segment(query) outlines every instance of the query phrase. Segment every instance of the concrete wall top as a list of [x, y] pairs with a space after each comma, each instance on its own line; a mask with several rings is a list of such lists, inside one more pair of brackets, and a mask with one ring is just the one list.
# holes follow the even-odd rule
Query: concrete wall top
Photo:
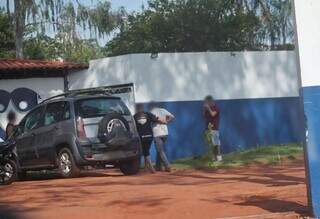
[[277, 97], [287, 97], [298, 96], [298, 87], [296, 59], [294, 51], [275, 51], [271, 52], [215, 52], [193, 53], [161, 53], [155, 58], [151, 58], [151, 54], [133, 54], [90, 61], [90, 69], [79, 72], [73, 73], [69, 75], [70, 88], [73, 89], [85, 88], [116, 84], [129, 83], [133, 82], [136, 87], [136, 99], [138, 102], [159, 101], [181, 101], [198, 100], [209, 94], [218, 99], [270, 98]]

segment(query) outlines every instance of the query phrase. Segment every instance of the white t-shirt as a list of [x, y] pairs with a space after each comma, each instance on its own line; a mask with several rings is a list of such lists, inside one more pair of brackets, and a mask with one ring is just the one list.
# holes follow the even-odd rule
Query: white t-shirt
[[[153, 131], [153, 133], [154, 137], [167, 136], [168, 134], [168, 128], [166, 124], [164, 124], [154, 123], [152, 127]], [[155, 115], [158, 118], [162, 120], [165, 120], [167, 116], [173, 117], [173, 115], [165, 109], [161, 108], [155, 108], [151, 110], [151, 113]]]

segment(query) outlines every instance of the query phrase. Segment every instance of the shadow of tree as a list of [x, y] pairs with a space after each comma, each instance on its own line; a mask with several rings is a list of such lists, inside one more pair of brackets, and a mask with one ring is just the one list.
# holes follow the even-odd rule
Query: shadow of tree
[[[29, 181], [44, 181], [56, 179], [62, 179], [60, 174], [56, 171], [52, 171], [40, 172], [36, 171], [34, 172], [28, 173], [25, 179], [21, 180], [26, 182]], [[104, 172], [98, 170], [96, 171], [82, 171], [79, 177], [77, 178], [81, 178], [100, 177], [120, 177], [124, 175], [120, 173], [118, 174], [108, 174], [108, 173], [104, 171]], [[67, 180], [73, 180], [71, 179], [64, 179]]]
[[21, 217], [23, 216], [16, 214], [18, 213], [14, 213], [15, 211], [11, 208], [7, 206], [1, 205], [0, 206], [0, 218], [3, 219], [28, 219], [24, 217]]
[[253, 196], [246, 198], [246, 200], [237, 204], [237, 205], [244, 206], [255, 206], [263, 209], [273, 213], [286, 212], [295, 212], [299, 214], [305, 215], [309, 214], [308, 213], [307, 207], [299, 203], [291, 201], [282, 200], [267, 196]]
[[[178, 170], [169, 174], [165, 173], [161, 173], [141, 176], [144, 174], [129, 177], [125, 176], [116, 171], [111, 172], [107, 171], [95, 173], [91, 172], [84, 172], [82, 178], [72, 179], [65, 179], [45, 180], [51, 179], [51, 175], [43, 175], [40, 180], [37, 178], [32, 181], [18, 182], [12, 186], [0, 188], [0, 192], [8, 192], [12, 195], [0, 198], [0, 204], [13, 206], [16, 212], [21, 213], [25, 212], [42, 210], [48, 208], [48, 203], [54, 203], [54, 206], [62, 207], [66, 208], [83, 206], [83, 200], [92, 200], [98, 199], [102, 201], [103, 206], [119, 206], [123, 207], [138, 206], [142, 206], [146, 208], [164, 207], [175, 198], [169, 193], [158, 195], [145, 194], [144, 192], [139, 193], [138, 191], [145, 191], [150, 189], [150, 192], [155, 191], [159, 187], [171, 187], [187, 189], [199, 186], [199, 188], [208, 187], [212, 187], [230, 184], [230, 188], [236, 188], [235, 185], [244, 186], [253, 185], [259, 188], [274, 187], [285, 188], [286, 186], [301, 185], [305, 184], [305, 179], [301, 175], [304, 169], [302, 166], [293, 166], [291, 167], [275, 168], [265, 167], [224, 170], [211, 171], [207, 170], [200, 171], [188, 170]], [[199, 201], [205, 201], [215, 203], [219, 203], [228, 202], [232, 204], [236, 199], [238, 205], [253, 205], [274, 212], [291, 211], [295, 208], [297, 212], [306, 212], [306, 207], [300, 204], [289, 201], [278, 202], [278, 204], [272, 205], [278, 198], [263, 196], [253, 196], [243, 199], [246, 196], [229, 195], [223, 191], [218, 191], [213, 188], [212, 193], [207, 199], [199, 197]], [[123, 198], [127, 192], [131, 192], [136, 191], [134, 196]], [[113, 198], [109, 199], [104, 198], [112, 195]], [[90, 205], [95, 205], [93, 201], [89, 201]], [[291, 207], [285, 208], [287, 203]], [[271, 203], [265, 206], [264, 202]], [[14, 189], [17, 185], [19, 189]], [[31, 207], [27, 203], [32, 203]], [[295, 175], [298, 171], [299, 175]]]
[[106, 206], [119, 205], [126, 207], [129, 206], [138, 206], [153, 207], [161, 205], [165, 201], [172, 199], [170, 198], [162, 198], [148, 197], [142, 196], [144, 197], [137, 197], [136, 199], [132, 200], [123, 200], [125, 199], [117, 200], [106, 203]]
[[[223, 171], [205, 170], [199, 171], [196, 173], [187, 174], [178, 172], [174, 175], [180, 176], [191, 177], [197, 179], [202, 179], [215, 180], [216, 184], [217, 182], [222, 181], [225, 183], [237, 181], [238, 182], [247, 182], [260, 184], [268, 187], [287, 186], [294, 185], [305, 184], [306, 181], [304, 177], [300, 177], [288, 175], [286, 169], [280, 168], [271, 168], [267, 166], [264, 167], [256, 168], [255, 171], [245, 170], [245, 168], [230, 170]], [[198, 174], [202, 172], [214, 174], [212, 178], [205, 175]], [[297, 171], [304, 171], [304, 168], [298, 167], [300, 168], [294, 169]], [[226, 177], [227, 174], [232, 174], [232, 177]]]

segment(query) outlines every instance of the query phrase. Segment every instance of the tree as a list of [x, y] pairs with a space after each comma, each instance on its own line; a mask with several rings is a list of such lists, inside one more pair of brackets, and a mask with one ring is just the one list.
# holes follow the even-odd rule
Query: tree
[[54, 38], [49, 37], [45, 35], [38, 35], [38, 36], [26, 38], [24, 41], [24, 57], [28, 59], [35, 59], [40, 60], [44, 59], [49, 60], [56, 60], [60, 58], [60, 54], [59, 49], [61, 46], [59, 42]]
[[89, 63], [89, 61], [93, 59], [102, 58], [103, 56], [102, 50], [97, 41], [92, 39], [87, 40], [85, 39], [74, 38], [73, 41], [65, 41], [60, 37], [64, 36], [58, 35], [54, 38], [49, 37], [45, 35], [41, 35], [33, 37], [27, 38], [24, 43], [24, 50], [25, 58], [32, 59], [36, 59], [57, 60], [61, 59], [67, 61], [82, 63]]
[[14, 34], [13, 29], [10, 23], [9, 17], [7, 15], [3, 10], [0, 10], [0, 31], [1, 29], [0, 36], [0, 58], [8, 58], [14, 56], [14, 36], [13, 38]]
[[[102, 36], [109, 33], [117, 27], [122, 15], [117, 12], [112, 12], [110, 2], [106, 1], [103, 2], [97, 1], [97, 5], [93, 7], [88, 7], [81, 4], [79, 0], [78, 0], [73, 3], [67, 0], [14, 0], [14, 7], [11, 8], [8, 0], [7, 2], [6, 8], [12, 19], [12, 23], [14, 26], [15, 38], [16, 58], [23, 58], [23, 41], [29, 29], [33, 27], [38, 31], [40, 30], [43, 34], [49, 29], [57, 30], [58, 29], [65, 24], [65, 14], [69, 14], [72, 19], [68, 20], [73, 29], [72, 30], [73, 36], [80, 29], [84, 30], [88, 29], [96, 35]], [[13, 13], [9, 10], [13, 8]]]
[[238, 0], [238, 4], [246, 10], [251, 12], [257, 15], [259, 19], [260, 26], [259, 41], [265, 44], [269, 44], [272, 50], [279, 48], [293, 48], [294, 33], [293, 29], [292, 4], [292, 0]]
[[109, 56], [131, 53], [150, 52], [165, 52], [212, 51], [249, 50], [256, 48], [255, 39], [259, 26], [258, 17], [253, 13], [242, 10], [236, 10], [234, 0], [177, 0], [173, 1], [167, 0], [150, 0], [148, 9], [140, 13], [129, 16], [126, 25], [126, 29], [121, 32], [105, 46], [105, 54]]
[[291, 12], [291, 0], [149, 0], [147, 9], [140, 13], [130, 15], [124, 26], [127, 27], [105, 46], [105, 55], [111, 56], [130, 53], [151, 52], [177, 52], [218, 51], [243, 50], [293, 49], [293, 32]]

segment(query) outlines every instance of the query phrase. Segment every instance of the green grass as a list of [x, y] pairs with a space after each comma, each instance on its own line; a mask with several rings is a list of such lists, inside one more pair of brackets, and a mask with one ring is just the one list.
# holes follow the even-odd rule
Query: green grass
[[207, 155], [199, 157], [181, 159], [174, 162], [174, 167], [186, 169], [190, 168], [195, 169], [216, 169], [235, 168], [244, 166], [257, 164], [258, 165], [280, 165], [285, 162], [288, 163], [292, 163], [301, 161], [303, 150], [302, 146], [298, 144], [290, 144], [286, 145], [275, 145], [262, 147], [258, 147], [253, 149], [243, 151], [239, 151], [224, 155], [222, 162], [215, 162], [211, 161]]

